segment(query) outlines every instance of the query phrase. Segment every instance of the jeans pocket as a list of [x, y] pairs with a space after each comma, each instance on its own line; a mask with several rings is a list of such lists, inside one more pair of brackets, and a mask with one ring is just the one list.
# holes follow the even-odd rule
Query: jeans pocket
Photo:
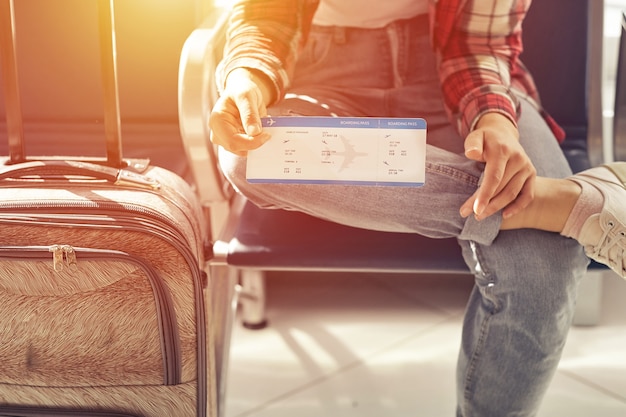
[[327, 58], [333, 44], [333, 36], [332, 32], [326, 31], [320, 31], [311, 33], [302, 51], [300, 52], [298, 60], [298, 67], [303, 71], [308, 72], [313, 70], [317, 67], [324, 66], [326, 58]]

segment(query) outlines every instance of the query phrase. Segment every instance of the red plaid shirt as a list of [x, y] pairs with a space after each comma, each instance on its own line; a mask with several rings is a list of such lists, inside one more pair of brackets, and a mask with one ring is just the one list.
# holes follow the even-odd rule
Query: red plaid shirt
[[[522, 50], [521, 25], [532, 0], [430, 0], [430, 23], [432, 44], [438, 57], [440, 79], [447, 111], [463, 138], [471, 131], [481, 115], [490, 112], [499, 112], [516, 124], [520, 104], [513, 91], [528, 97], [540, 109], [538, 96], [534, 82], [518, 58]], [[304, 43], [319, 0], [236, 0], [233, 6], [224, 58], [217, 71], [218, 86], [222, 88], [226, 76], [232, 69], [240, 67], [252, 68], [264, 73], [274, 85], [274, 96], [276, 101], [283, 96], [288, 86], [300, 46]], [[558, 140], [564, 140], [564, 131], [546, 114], [547, 121]]]

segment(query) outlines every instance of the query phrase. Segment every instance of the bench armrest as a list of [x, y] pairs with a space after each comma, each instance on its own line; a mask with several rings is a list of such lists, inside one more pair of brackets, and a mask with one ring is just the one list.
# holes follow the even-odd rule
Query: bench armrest
[[214, 238], [218, 234], [227, 215], [229, 201], [234, 191], [220, 172], [215, 148], [209, 140], [208, 117], [213, 106], [218, 97], [218, 93], [214, 78], [215, 69], [222, 56], [226, 35], [226, 28], [229, 14], [227, 9], [217, 9], [197, 28], [189, 36], [184, 43], [180, 56], [178, 82], [178, 109], [180, 133], [194, 182], [194, 186], [202, 204], [205, 208], [211, 224], [211, 233]]

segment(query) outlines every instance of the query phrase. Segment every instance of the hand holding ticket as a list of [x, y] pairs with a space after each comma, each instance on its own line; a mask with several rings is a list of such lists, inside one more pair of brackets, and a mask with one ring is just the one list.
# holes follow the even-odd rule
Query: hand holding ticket
[[272, 138], [261, 147], [248, 153], [247, 166], [247, 178], [249, 182], [270, 183], [341, 184], [363, 185], [422, 186], [425, 179], [426, 121], [418, 118], [350, 118], [324, 117], [287, 117], [267, 117], [262, 119], [264, 131], [271, 134]]

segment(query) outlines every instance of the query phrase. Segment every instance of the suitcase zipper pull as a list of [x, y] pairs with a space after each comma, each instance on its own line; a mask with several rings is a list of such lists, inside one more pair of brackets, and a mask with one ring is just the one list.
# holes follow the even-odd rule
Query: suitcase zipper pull
[[64, 253], [62, 247], [59, 245], [52, 245], [49, 249], [50, 253], [51, 251], [53, 255], [53, 267], [54, 271], [59, 272], [63, 271], [64, 264], [63, 266], [64, 260]]
[[67, 265], [70, 269], [70, 270], [75, 271], [77, 268], [77, 264], [76, 253], [73, 247], [69, 245], [65, 245], [61, 248], [65, 256], [65, 260]]
[[64, 268], [66, 266], [70, 268], [73, 271], [77, 269], [77, 264], [76, 253], [74, 249], [71, 245], [53, 245], [48, 249], [53, 255], [53, 268], [55, 272], [61, 272]]

